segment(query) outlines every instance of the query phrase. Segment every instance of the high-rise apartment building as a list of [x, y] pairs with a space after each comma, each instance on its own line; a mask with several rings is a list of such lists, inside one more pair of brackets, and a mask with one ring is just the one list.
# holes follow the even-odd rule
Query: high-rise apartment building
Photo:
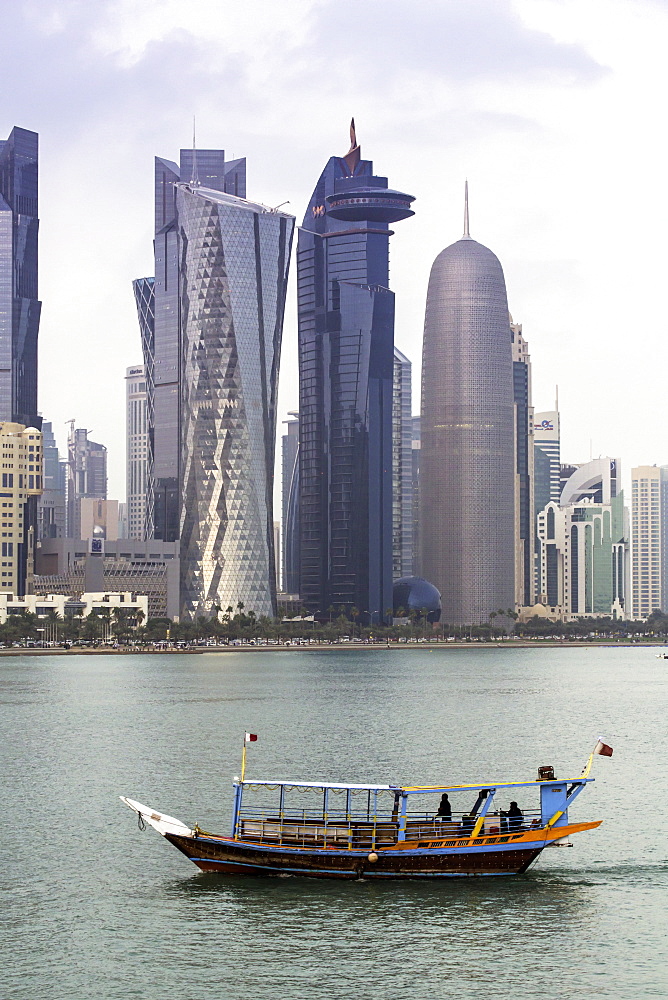
[[51, 538], [62, 538], [66, 536], [66, 465], [61, 459], [51, 422], [43, 421], [42, 427], [43, 469], [43, 491], [38, 500], [38, 526], [37, 535], [38, 539]]
[[646, 619], [654, 610], [664, 610], [668, 596], [665, 589], [666, 561], [668, 554], [665, 549], [666, 523], [668, 512], [666, 505], [666, 496], [668, 481], [668, 471], [667, 467], [641, 466], [632, 469], [631, 536], [631, 612], [633, 619]]
[[300, 596], [307, 609], [324, 613], [331, 607], [356, 608], [372, 621], [378, 621], [392, 605], [392, 423], [394, 347], [394, 295], [389, 289], [389, 224], [411, 216], [412, 196], [388, 188], [387, 178], [374, 175], [372, 161], [363, 160], [352, 123], [350, 151], [343, 157], [330, 157], [314, 189], [298, 239], [298, 305], [300, 389]]
[[249, 611], [270, 615], [275, 612], [275, 569], [272, 491], [276, 422], [276, 398], [285, 296], [294, 219], [288, 214], [245, 200], [245, 160], [226, 161], [223, 150], [182, 150], [179, 165], [157, 157], [155, 176], [155, 276], [152, 309], [149, 278], [135, 283], [144, 343], [151, 341], [150, 318], [153, 314], [153, 425], [148, 427], [152, 443], [153, 518], [155, 538], [180, 541], [181, 615], [190, 619], [241, 601]]
[[534, 604], [535, 590], [535, 527], [534, 498], [534, 421], [531, 388], [531, 364], [527, 344], [522, 335], [522, 325], [513, 323], [511, 316], [510, 327], [512, 344], [515, 421], [515, 601], [518, 606], [530, 606]]
[[0, 448], [2, 452], [2, 469], [0, 477], [0, 525], [2, 537], [0, 547], [0, 591], [23, 596], [32, 593], [33, 565], [35, 544], [34, 527], [29, 519], [29, 509], [42, 492], [43, 469], [42, 436], [39, 429], [4, 420], [0, 425]]
[[127, 503], [128, 537], [142, 539], [147, 537], [147, 508], [149, 471], [148, 396], [145, 366], [141, 365], [126, 368], [126, 489]]
[[290, 594], [299, 594], [299, 525], [298, 521], [299, 511], [298, 457], [299, 443], [299, 416], [296, 411], [289, 414], [292, 419], [285, 421], [286, 433], [282, 435], [282, 517], [281, 560], [282, 566], [281, 589]]
[[413, 426], [412, 409], [412, 364], [396, 346], [394, 352], [392, 434], [392, 474], [393, 478], [392, 493], [393, 526], [392, 533], [392, 567], [393, 581], [413, 575], [413, 494], [412, 439]]
[[67, 538], [81, 538], [81, 498], [107, 499], [107, 450], [105, 446], [89, 439], [87, 428], [75, 428], [72, 420], [68, 440], [67, 491]]
[[441, 252], [433, 264], [428, 288], [423, 349], [420, 480], [420, 516], [421, 574], [442, 593], [442, 621], [455, 625], [487, 622], [491, 613], [515, 607], [515, 407], [512, 348], [505, 282], [501, 263], [491, 251], [470, 238], [467, 201], [463, 238]]

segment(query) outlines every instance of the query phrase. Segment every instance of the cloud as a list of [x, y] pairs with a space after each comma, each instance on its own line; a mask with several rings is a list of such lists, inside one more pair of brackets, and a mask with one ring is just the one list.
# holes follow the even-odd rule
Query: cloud
[[606, 71], [579, 45], [559, 43], [546, 33], [530, 29], [524, 25], [508, 0], [413, 0], [409, 5], [401, 0], [337, 0], [320, 6], [314, 16], [310, 46], [314, 56], [334, 77], [351, 73], [360, 88], [374, 71], [382, 70], [382, 77], [388, 82], [408, 72], [432, 75], [436, 79], [459, 83], [487, 80], [520, 80], [576, 82], [594, 81]]

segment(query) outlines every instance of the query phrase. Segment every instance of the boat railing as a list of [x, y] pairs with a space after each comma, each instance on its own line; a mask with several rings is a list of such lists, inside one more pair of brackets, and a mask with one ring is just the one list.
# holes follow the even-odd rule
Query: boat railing
[[[368, 814], [366, 810], [332, 810], [324, 814], [318, 810], [292, 810], [281, 815], [273, 811], [244, 808], [238, 817], [236, 835], [239, 839], [281, 846], [365, 848], [373, 849], [394, 844], [398, 839], [400, 824], [398, 815], [390, 811]], [[448, 837], [457, 838], [470, 837], [477, 820], [466, 812], [459, 813], [453, 812], [450, 817], [439, 817], [432, 813], [407, 813], [405, 828], [405, 839], [411, 841], [441, 840]], [[541, 827], [540, 810], [525, 810], [521, 821], [496, 813], [486, 815], [481, 828], [477, 833], [477, 839], [521, 832]]]

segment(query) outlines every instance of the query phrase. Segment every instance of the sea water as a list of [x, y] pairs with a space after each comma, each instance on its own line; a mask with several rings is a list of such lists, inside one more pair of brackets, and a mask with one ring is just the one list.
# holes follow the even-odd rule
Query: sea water
[[[487, 997], [529, 1000], [665, 997], [668, 993], [666, 958], [667, 866], [665, 783], [668, 664], [645, 647], [514, 649], [475, 645], [462, 650], [384, 649], [148, 655], [8, 657], [0, 659], [0, 783], [2, 790], [2, 875], [0, 997], [10, 1000], [124, 1000], [130, 998], [201, 1000], [378, 1000]], [[539, 765], [552, 764], [560, 777], [578, 775], [598, 734], [607, 736], [615, 756], [594, 759], [594, 778], [570, 812], [573, 820], [604, 819], [600, 829], [573, 837], [573, 848], [548, 849], [526, 876], [401, 882], [331, 882], [294, 877], [248, 878], [203, 874], [150, 828], [143, 833], [118, 796], [127, 795], [202, 828], [225, 833], [229, 830], [231, 777], [238, 772], [244, 730], [259, 734], [248, 750], [247, 777], [391, 783], [461, 783], [533, 779]]]

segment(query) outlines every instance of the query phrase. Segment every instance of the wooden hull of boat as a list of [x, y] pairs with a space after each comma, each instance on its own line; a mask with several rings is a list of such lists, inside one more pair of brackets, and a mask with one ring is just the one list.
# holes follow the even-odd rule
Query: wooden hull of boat
[[375, 862], [369, 861], [367, 852], [278, 848], [240, 843], [228, 838], [184, 837], [167, 835], [167, 839], [203, 871], [240, 875], [270, 876], [295, 875], [321, 878], [360, 879], [437, 878], [476, 876], [513, 875], [524, 873], [545, 847], [544, 842], [527, 843], [504, 849], [456, 849], [445, 852], [422, 852], [391, 850], [379, 851]]

